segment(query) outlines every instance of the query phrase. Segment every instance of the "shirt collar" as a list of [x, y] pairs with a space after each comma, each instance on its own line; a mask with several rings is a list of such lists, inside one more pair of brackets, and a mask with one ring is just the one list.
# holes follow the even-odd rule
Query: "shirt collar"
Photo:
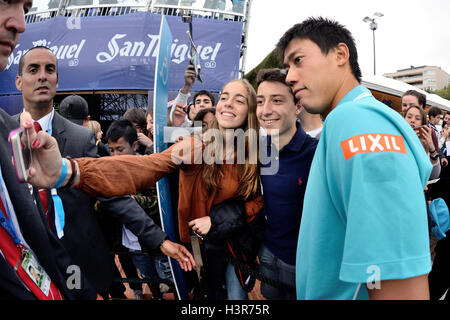
[[52, 121], [54, 116], [54, 108], [52, 108], [52, 110], [50, 113], [36, 121], [40, 123], [40, 125], [43, 131], [47, 132], [48, 133], [51, 128]]
[[356, 101], [363, 97], [370, 96], [372, 95], [369, 89], [361, 85], [358, 85], [346, 94], [341, 100], [338, 104], [339, 105], [347, 102]]
[[[297, 130], [296, 132], [288, 144], [283, 147], [280, 151], [281, 153], [284, 149], [288, 149], [295, 152], [300, 151], [303, 145], [307, 135], [301, 126], [300, 122], [297, 119], [296, 124]], [[269, 134], [267, 137], [269, 143], [268, 146], [270, 146], [272, 142], [271, 141], [271, 137]]]

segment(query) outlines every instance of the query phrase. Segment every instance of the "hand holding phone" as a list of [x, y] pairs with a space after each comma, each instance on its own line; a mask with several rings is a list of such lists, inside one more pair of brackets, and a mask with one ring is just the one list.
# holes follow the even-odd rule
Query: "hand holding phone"
[[426, 127], [426, 125], [422, 125], [418, 126], [412, 128], [414, 129], [412, 130], [417, 131], [421, 128]]
[[[44, 131], [36, 132], [33, 124], [33, 120], [30, 114], [24, 111], [20, 116], [20, 124], [22, 129], [18, 129], [18, 131], [12, 131], [10, 136], [14, 139], [10, 138], [11, 146], [13, 150], [15, 165], [20, 166], [20, 152], [24, 160], [23, 171], [17, 166], [15, 170], [19, 171], [18, 175], [19, 181], [26, 181], [34, 186], [42, 188], [52, 188], [57, 182], [62, 170], [62, 159], [56, 139]], [[25, 132], [18, 138], [23, 138], [23, 140], [14, 138], [22, 130]], [[30, 151], [27, 156], [25, 151], [26, 147]], [[24, 145], [22, 147], [21, 141]]]
[[30, 139], [27, 131], [23, 128], [19, 128], [10, 132], [9, 137], [9, 141], [11, 146], [13, 158], [13, 162], [16, 172], [17, 177], [20, 182], [27, 182], [29, 169], [31, 168], [32, 160], [32, 156], [30, 143]]

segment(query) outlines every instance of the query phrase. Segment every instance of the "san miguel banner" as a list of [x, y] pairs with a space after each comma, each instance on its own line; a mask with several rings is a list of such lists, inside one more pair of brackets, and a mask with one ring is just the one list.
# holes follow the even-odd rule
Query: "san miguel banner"
[[[19, 43], [9, 59], [6, 70], [0, 74], [0, 94], [18, 94], [14, 80], [18, 72], [19, 59], [26, 51], [35, 46], [42, 45], [49, 47], [58, 58], [59, 83], [58, 91], [109, 90], [124, 90], [131, 89], [148, 90], [154, 87], [154, 72], [159, 40], [159, 28], [161, 21], [161, 15], [141, 12], [122, 16], [76, 17], [56, 17], [45, 21], [27, 25], [26, 32], [21, 35]], [[193, 36], [199, 52], [203, 84], [196, 81], [192, 91], [204, 89], [211, 91], [219, 91], [226, 82], [239, 76], [239, 66], [242, 29], [242, 22], [211, 20], [193, 17]], [[186, 32], [189, 28], [188, 24], [183, 22], [181, 17], [167, 16], [167, 21], [173, 34], [173, 41], [171, 49], [171, 61], [169, 81], [169, 90], [179, 90], [184, 82], [184, 72], [189, 61], [189, 40]]]

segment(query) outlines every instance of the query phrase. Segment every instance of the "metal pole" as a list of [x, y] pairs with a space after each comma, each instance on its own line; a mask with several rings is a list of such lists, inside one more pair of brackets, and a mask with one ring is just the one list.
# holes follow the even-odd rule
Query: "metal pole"
[[376, 58], [375, 53], [376, 55], [375, 51], [376, 53], [375, 48], [375, 30], [377, 29], [373, 29], [373, 46], [374, 54], [373, 52], [374, 62], [374, 75], [376, 75]]
[[247, 50], [248, 36], [248, 32], [250, 19], [250, 15], [252, 0], [248, 0], [245, 7], [244, 14], [244, 20], [243, 33], [244, 39], [242, 47], [242, 57], [241, 61], [240, 78], [243, 78], [245, 74], [245, 67]]

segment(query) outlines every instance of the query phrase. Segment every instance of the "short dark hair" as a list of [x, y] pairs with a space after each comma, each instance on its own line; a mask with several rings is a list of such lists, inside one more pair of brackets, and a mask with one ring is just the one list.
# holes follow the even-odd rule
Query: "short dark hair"
[[136, 127], [128, 120], [115, 120], [110, 126], [107, 131], [106, 136], [107, 141], [117, 142], [121, 137], [131, 145], [138, 140]]
[[194, 123], [197, 121], [203, 121], [203, 117], [208, 113], [212, 113], [214, 116], [216, 113], [216, 109], [214, 108], [206, 108], [202, 109], [197, 113], [192, 122], [192, 126], [194, 126]]
[[442, 112], [440, 108], [434, 106], [432, 107], [428, 110], [428, 116], [431, 117], [436, 117], [442, 114]]
[[284, 59], [284, 52], [291, 41], [296, 38], [308, 39], [315, 43], [320, 48], [322, 53], [326, 55], [330, 52], [330, 50], [337, 47], [339, 43], [345, 43], [349, 50], [350, 55], [349, 60], [352, 72], [358, 82], [361, 82], [361, 78], [362, 74], [358, 62], [358, 55], [354, 39], [350, 31], [336, 21], [321, 17], [316, 18], [311, 17], [301, 23], [295, 25], [288, 30], [281, 38], [276, 46], [276, 53], [282, 62]]
[[55, 56], [56, 60], [56, 68], [58, 68], [58, 60], [56, 57], [56, 56], [51, 49], [45, 46], [37, 46], [30, 49], [23, 54], [19, 60], [18, 71], [18, 75], [22, 77], [23, 71], [25, 56], [30, 52], [37, 49], [44, 49], [48, 50]]
[[122, 119], [127, 120], [138, 125], [144, 132], [146, 134], [147, 134], [146, 125], [147, 127], [146, 117], [146, 113], [143, 109], [134, 107], [127, 110], [124, 114], [122, 118]]
[[210, 92], [206, 90], [201, 90], [197, 92], [196, 92], [193, 98], [193, 103], [195, 106], [195, 101], [198, 96], [203, 95], [207, 95], [211, 100], [213, 106], [215, 106], [215, 99], [214, 95]]
[[187, 115], [189, 120], [193, 120], [194, 119], [190, 119], [189, 114], [191, 109], [194, 104], [192, 101], [190, 104], [189, 102], [188, 108], [187, 106], [186, 113]]
[[425, 108], [426, 104], [426, 95], [415, 90], [407, 90], [402, 96], [402, 98], [409, 95], [409, 96], [413, 96], [417, 98], [420, 107]]
[[287, 85], [286, 80], [286, 73], [282, 70], [278, 68], [273, 68], [269, 69], [260, 69], [257, 75], [257, 86], [259, 87], [260, 84], [265, 81], [272, 82], [277, 82], [281, 83], [287, 87], [293, 98], [295, 105], [297, 105], [298, 101], [298, 100], [294, 95], [293, 90], [292, 92], [292, 87]]

